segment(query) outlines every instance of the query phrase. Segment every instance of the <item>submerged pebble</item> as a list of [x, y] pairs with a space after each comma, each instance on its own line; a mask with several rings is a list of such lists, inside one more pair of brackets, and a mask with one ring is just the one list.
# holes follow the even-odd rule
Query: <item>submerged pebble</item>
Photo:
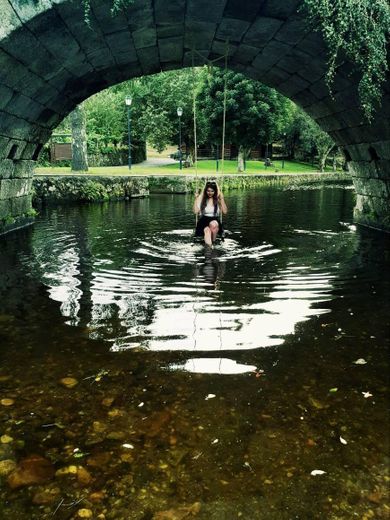
[[72, 388], [78, 384], [78, 380], [74, 378], [70, 377], [65, 377], [60, 380], [60, 384], [67, 388]]
[[1, 399], [0, 404], [3, 406], [7, 406], [5, 407], [12, 406], [14, 404], [14, 400], [9, 398], [5, 398]]
[[12, 460], [8, 459], [6, 460], [4, 460], [0, 461], [0, 476], [6, 476], [10, 474], [16, 467], [16, 463]]

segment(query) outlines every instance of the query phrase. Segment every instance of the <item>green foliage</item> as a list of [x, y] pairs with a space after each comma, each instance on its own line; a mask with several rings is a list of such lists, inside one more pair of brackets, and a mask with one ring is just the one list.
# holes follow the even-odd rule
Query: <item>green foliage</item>
[[334, 147], [335, 144], [331, 137], [319, 127], [317, 123], [300, 108], [294, 106], [288, 126], [286, 128], [286, 136], [285, 140], [286, 148], [286, 152], [289, 157], [294, 157], [298, 155], [302, 157], [311, 157], [318, 156], [319, 166], [320, 171], [323, 171], [327, 157]]
[[313, 26], [321, 31], [329, 52], [328, 69], [326, 78], [330, 91], [339, 61], [345, 57], [357, 68], [361, 76], [359, 84], [359, 96], [363, 111], [368, 120], [372, 120], [375, 108], [379, 105], [382, 94], [382, 88], [389, 68], [387, 59], [390, 30], [390, 4], [388, 0], [304, 0], [304, 11], [308, 14]]
[[82, 184], [80, 188], [80, 199], [88, 202], [101, 201], [108, 200], [109, 198], [106, 188], [100, 183], [95, 181], [88, 181]]
[[15, 217], [11, 215], [6, 215], [5, 217], [1, 218], [1, 219], [0, 223], [4, 226], [8, 226], [14, 224], [16, 221]]
[[288, 117], [288, 109], [290, 102], [274, 90], [256, 81], [251, 80], [238, 73], [216, 69], [208, 76], [206, 84], [200, 95], [200, 107], [209, 126], [208, 131], [209, 138], [212, 142], [220, 144], [222, 139], [224, 100], [224, 86], [226, 80], [226, 135], [225, 142], [249, 149], [263, 143], [269, 143], [278, 138], [282, 132]]
[[[120, 10], [124, 9], [130, 5], [134, 3], [134, 0], [110, 0], [111, 4], [111, 8], [110, 11], [112, 16], [115, 16]], [[82, 4], [84, 15], [84, 20], [87, 25], [91, 28], [91, 23], [92, 1], [94, 0], [82, 0]]]
[[24, 216], [28, 218], [32, 218], [37, 216], [38, 214], [38, 212], [33, 208], [30, 209], [24, 213]]

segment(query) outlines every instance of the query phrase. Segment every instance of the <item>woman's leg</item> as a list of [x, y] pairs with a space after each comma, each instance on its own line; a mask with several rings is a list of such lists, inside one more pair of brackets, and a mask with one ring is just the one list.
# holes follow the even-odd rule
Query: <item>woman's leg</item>
[[212, 242], [213, 242], [212, 238], [212, 234], [211, 230], [209, 226], [206, 226], [204, 229], [204, 240], [207, 246], [212, 246]]
[[219, 229], [219, 225], [217, 221], [216, 220], [212, 220], [209, 225], [209, 226], [211, 233], [211, 238], [212, 242], [214, 242], [217, 236]]

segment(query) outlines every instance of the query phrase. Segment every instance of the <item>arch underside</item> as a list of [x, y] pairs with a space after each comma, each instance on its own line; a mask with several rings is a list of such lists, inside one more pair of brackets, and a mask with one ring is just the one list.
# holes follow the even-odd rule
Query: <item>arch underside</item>
[[356, 216], [376, 213], [376, 224], [388, 218], [390, 165], [390, 80], [386, 85], [381, 108], [370, 126], [364, 119], [359, 106], [357, 87], [358, 78], [348, 62], [341, 63], [337, 72], [331, 96], [325, 83], [326, 51], [320, 34], [311, 29], [299, 9], [300, 0], [181, 0], [135, 0], [131, 6], [113, 16], [110, 11], [111, 0], [92, 0], [91, 28], [85, 23], [82, 4], [73, 0], [38, 0], [34, 2], [23, 2], [19, 0], [0, 0], [1, 18], [0, 29], [0, 217], [12, 204], [8, 196], [17, 185], [17, 195], [27, 201], [35, 161], [43, 144], [48, 140], [53, 129], [78, 103], [108, 86], [139, 76], [201, 64], [224, 55], [228, 46], [230, 68], [269, 85], [301, 106], [345, 150], [359, 197]]

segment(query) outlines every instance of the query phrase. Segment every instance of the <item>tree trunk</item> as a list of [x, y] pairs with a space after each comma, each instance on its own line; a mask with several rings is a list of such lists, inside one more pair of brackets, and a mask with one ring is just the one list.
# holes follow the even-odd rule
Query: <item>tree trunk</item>
[[240, 144], [238, 152], [238, 156], [237, 161], [238, 161], [237, 166], [237, 171], [240, 173], [245, 171], [245, 161], [246, 155], [244, 147], [241, 145]]
[[332, 150], [334, 146], [333, 144], [329, 147], [325, 148], [321, 150], [320, 149], [318, 150], [319, 156], [319, 171], [322, 172], [324, 171], [326, 163], [327, 158], [329, 154]]
[[72, 160], [71, 169], [76, 172], [83, 171], [88, 171], [87, 143], [86, 126], [84, 108], [80, 105], [78, 105], [71, 114], [72, 138]]

